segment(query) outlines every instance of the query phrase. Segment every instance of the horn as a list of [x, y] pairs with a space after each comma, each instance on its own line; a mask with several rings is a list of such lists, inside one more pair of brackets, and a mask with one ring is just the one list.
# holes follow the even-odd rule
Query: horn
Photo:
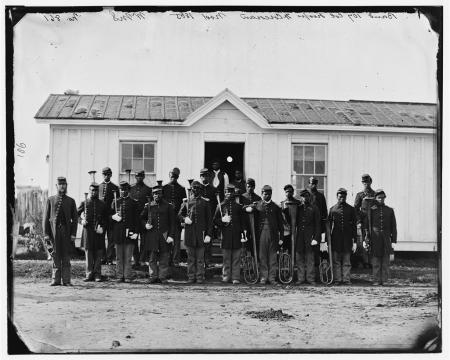
[[288, 284], [292, 282], [294, 273], [295, 242], [296, 238], [296, 224], [297, 210], [298, 206], [297, 203], [290, 201], [286, 201], [286, 206], [288, 207], [291, 223], [291, 250], [282, 248], [279, 257], [279, 276], [280, 282], [284, 284]]
[[246, 249], [245, 245], [248, 241], [247, 234], [247, 230], [243, 230], [245, 231], [241, 234], [242, 238], [241, 261], [243, 272], [244, 281], [248, 284], [254, 284], [258, 281], [259, 275], [257, 265], [257, 261], [251, 254], [251, 252]]
[[125, 172], [127, 173], [128, 177], [128, 182], [131, 186], [131, 174], [132, 170], [130, 169], [126, 169]]
[[333, 261], [332, 257], [331, 236], [331, 231], [329, 223], [327, 221], [326, 226], [326, 237], [328, 245], [328, 251], [327, 249], [328, 254], [327, 258], [322, 259], [322, 256], [320, 256], [319, 261], [319, 271], [320, 279], [322, 283], [328, 285], [332, 284], [334, 279], [333, 276]]
[[95, 175], [96, 171], [94, 170], [89, 171], [88, 173], [91, 177], [92, 182], [95, 183]]
[[157, 180], [158, 187], [159, 185], [161, 188], [163, 181], [164, 180]]

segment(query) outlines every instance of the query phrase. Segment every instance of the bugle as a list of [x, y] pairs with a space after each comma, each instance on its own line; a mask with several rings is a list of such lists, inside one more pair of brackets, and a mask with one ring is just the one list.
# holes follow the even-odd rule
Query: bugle
[[96, 171], [94, 170], [89, 171], [88, 173], [91, 177], [91, 182], [94, 183], [95, 183], [95, 175]]
[[319, 257], [319, 269], [320, 281], [324, 284], [328, 285], [332, 284], [334, 279], [333, 274], [333, 264], [332, 253], [331, 236], [331, 232], [330, 225], [327, 220], [326, 227], [326, 231], [325, 235], [327, 243], [328, 248], [327, 250], [328, 254], [327, 258], [322, 259], [322, 256]]
[[87, 224], [87, 205], [88, 193], [84, 193], [84, 218]]
[[131, 174], [132, 170], [130, 169], [126, 169], [125, 172], [127, 173], [128, 177], [128, 183], [131, 187]]
[[251, 232], [253, 249], [253, 255], [255, 266], [254, 264], [255, 272], [255, 284], [259, 279], [259, 269], [257, 253], [256, 234], [255, 230], [254, 215], [252, 211], [249, 215], [250, 228]]
[[284, 284], [288, 284], [292, 282], [294, 277], [295, 249], [295, 244], [297, 229], [297, 214], [298, 204], [292, 201], [286, 201], [286, 206], [288, 207], [291, 225], [291, 250], [281, 248], [278, 261], [279, 277], [280, 282]]
[[246, 229], [241, 235], [242, 236], [241, 245], [242, 243], [241, 255], [241, 264], [243, 272], [243, 276], [245, 283], [250, 284], [255, 284], [258, 280], [259, 275], [258, 271], [257, 262], [253, 256], [252, 256], [250, 251], [248, 251], [245, 244], [248, 242], [247, 233]]

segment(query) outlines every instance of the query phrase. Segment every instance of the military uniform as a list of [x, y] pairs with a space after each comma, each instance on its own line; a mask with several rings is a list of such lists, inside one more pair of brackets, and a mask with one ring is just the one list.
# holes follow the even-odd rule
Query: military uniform
[[[393, 209], [383, 204], [377, 203], [370, 208], [371, 224], [371, 228], [369, 225], [369, 220], [367, 216], [364, 221], [364, 228], [370, 236], [369, 240], [370, 246], [370, 255], [372, 256], [373, 276], [374, 283], [387, 283], [389, 276], [389, 259], [392, 249], [392, 243], [397, 243], [397, 231], [395, 214]], [[381, 190], [376, 190], [375, 195], [383, 193], [385, 192]]]
[[[211, 209], [208, 201], [200, 196], [194, 196], [182, 205], [178, 214], [180, 221], [184, 223], [187, 216], [192, 220], [192, 224], [185, 224], [185, 245], [187, 249], [188, 261], [188, 279], [192, 282], [196, 280], [199, 282], [203, 282], [205, 277], [204, 258], [204, 240], [205, 236], [212, 237], [212, 228], [213, 224], [212, 220]], [[197, 181], [192, 184], [198, 183], [194, 186], [202, 186]]]
[[[49, 238], [53, 245], [52, 264], [52, 284], [59, 285], [62, 279], [63, 286], [71, 283], [71, 275], [70, 252], [73, 247], [71, 236], [75, 237], [77, 230], [77, 220], [78, 218], [76, 205], [74, 199], [66, 195], [57, 194], [59, 195], [51, 196], [47, 199], [44, 215], [43, 224], [44, 236]], [[62, 177], [58, 177], [58, 183], [66, 183], [66, 179]]]
[[[215, 222], [221, 231], [222, 237], [222, 245], [223, 261], [222, 278], [223, 282], [227, 282], [231, 280], [237, 284], [240, 280], [240, 266], [241, 244], [241, 234], [244, 230], [245, 226], [244, 225], [243, 211], [241, 206], [235, 202], [234, 197], [224, 200], [216, 210], [214, 217]], [[226, 223], [222, 222], [222, 216], [230, 216], [230, 222]], [[228, 188], [231, 188], [229, 184]]]
[[[114, 221], [114, 215], [111, 217], [113, 221], [112, 237], [116, 248], [117, 263], [116, 270], [116, 277], [119, 279], [131, 280], [131, 259], [137, 239], [131, 239], [137, 233], [139, 220], [138, 205], [137, 201], [129, 196], [121, 197], [117, 200], [117, 213], [121, 217], [120, 221]], [[120, 186], [129, 189], [129, 185], [125, 182], [121, 182]], [[114, 202], [112, 205], [112, 210], [114, 210]]]
[[239, 180], [241, 181], [235, 180], [230, 184], [234, 185], [235, 189], [236, 195], [240, 197], [241, 196], [246, 192], [246, 183], [243, 179]]
[[[119, 198], [119, 187], [110, 181], [108, 182], [103, 181], [99, 186], [99, 199], [104, 201], [105, 205], [108, 210], [110, 209], [114, 199], [114, 192]], [[105, 260], [111, 263], [115, 257], [115, 250], [114, 243], [112, 239], [112, 222], [109, 216], [105, 224], [105, 230], [103, 234], [103, 238], [107, 235], [108, 243], [105, 256]], [[108, 173], [112, 173], [110, 167], [106, 167], [102, 170], [103, 174]]]
[[[129, 193], [130, 197], [137, 201], [137, 213], [140, 214], [148, 200], [152, 195], [152, 189], [143, 182], [141, 183], [135, 183], [131, 188]], [[140, 245], [138, 240], [135, 242], [135, 246], [133, 250], [133, 255], [134, 263], [137, 267], [141, 261], [146, 261], [148, 254], [142, 251], [142, 240], [145, 235], [145, 230], [141, 225], [139, 221], [137, 231], [139, 235], [140, 239]], [[142, 171], [136, 172], [136, 176], [141, 176], [145, 177], [145, 173], [142, 169]]]
[[357, 238], [356, 225], [356, 216], [355, 209], [350, 205], [344, 202], [345, 203], [338, 203], [330, 208], [328, 219], [331, 232], [331, 245], [333, 256], [333, 273], [334, 281], [348, 283], [350, 282], [350, 275], [351, 265], [350, 260], [353, 244], [356, 243]]
[[[178, 183], [169, 183], [163, 186], [162, 190], [163, 194], [163, 198], [168, 202], [173, 205], [175, 214], [178, 214], [184, 199], [186, 196], [186, 189]], [[172, 261], [176, 264], [180, 262], [180, 251], [181, 233], [182, 229], [181, 225], [179, 221], [175, 221], [174, 230], [174, 239], [173, 254]]]
[[280, 206], [282, 211], [283, 221], [283, 247], [289, 250], [290, 252], [291, 246], [291, 235], [292, 231], [291, 226], [291, 217], [289, 209], [287, 202], [293, 203], [300, 207], [301, 203], [298, 199], [297, 199], [293, 197], [292, 199], [286, 199], [282, 201], [281, 200]]
[[[144, 229], [146, 224], [150, 225], [151, 229], [145, 229], [144, 241], [142, 246], [142, 250], [150, 253], [149, 270], [150, 282], [154, 282], [159, 278], [163, 283], [167, 280], [169, 273], [169, 266], [170, 246], [167, 242], [168, 238], [174, 238], [176, 218], [173, 205], [163, 199], [159, 202], [153, 201], [145, 205], [143, 210], [140, 215], [142, 222], [142, 226]], [[154, 191], [161, 191], [161, 189], [154, 188]], [[158, 267], [158, 260], [159, 262], [159, 270]]]
[[[85, 251], [86, 265], [86, 279], [91, 280], [96, 279], [97, 281], [101, 280], [101, 260], [105, 250], [104, 231], [108, 218], [109, 209], [106, 208], [106, 204], [101, 200], [97, 198], [90, 198], [85, 201], [82, 201], [77, 210], [79, 217], [83, 212], [87, 223], [87, 224], [83, 226], [83, 230], [81, 240], [81, 247], [83, 247]], [[98, 227], [102, 227], [102, 233], [100, 234], [96, 231]]]
[[[262, 200], [260, 196], [253, 192], [252, 193], [246, 192], [240, 196], [240, 201], [243, 208], [247, 207], [247, 206], [259, 201]], [[246, 246], [251, 253], [253, 254], [253, 238], [252, 240], [251, 230], [247, 235], [249, 241], [246, 244]], [[251, 229], [250, 222], [250, 216], [254, 216], [255, 215], [251, 214], [244, 213], [244, 219], [245, 227], [250, 230]], [[250, 180], [250, 183], [252, 183], [253, 179], [247, 179], [247, 184]], [[255, 233], [256, 231], [256, 222], [255, 224]], [[258, 247], [257, 252], [257, 254], [259, 249]]]

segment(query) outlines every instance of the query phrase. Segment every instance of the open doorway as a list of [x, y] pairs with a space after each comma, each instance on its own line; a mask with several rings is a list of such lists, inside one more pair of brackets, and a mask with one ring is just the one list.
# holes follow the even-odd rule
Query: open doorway
[[218, 159], [221, 165], [221, 169], [227, 173], [229, 177], [230, 182], [234, 180], [234, 174], [235, 170], [241, 170], [245, 178], [244, 167], [244, 143], [234, 142], [205, 142], [205, 154], [204, 165], [206, 168], [211, 169], [211, 165], [214, 159]]

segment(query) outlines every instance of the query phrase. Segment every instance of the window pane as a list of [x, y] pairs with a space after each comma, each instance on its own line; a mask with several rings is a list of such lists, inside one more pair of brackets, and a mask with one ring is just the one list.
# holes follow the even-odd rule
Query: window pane
[[121, 173], [122, 172], [123, 172], [127, 169], [131, 169], [131, 159], [122, 159]]
[[131, 158], [132, 156], [132, 144], [122, 144], [122, 158]]
[[146, 173], [153, 173], [154, 171], [154, 159], [144, 159], [144, 169]]
[[313, 174], [314, 172], [314, 161], [305, 161], [305, 166], [304, 173], [307, 174]]
[[133, 144], [133, 158], [136, 159], [142, 159], [143, 157], [143, 144]]
[[305, 160], [312, 161], [314, 160], [314, 147], [312, 146], [305, 146]]
[[315, 174], [325, 174], [325, 161], [316, 161], [315, 164]]
[[143, 170], [143, 160], [141, 159], [133, 159], [132, 166], [133, 171], [138, 171]]
[[305, 146], [305, 164], [304, 173], [307, 174], [313, 174], [314, 172], [314, 147], [312, 146]]
[[318, 161], [325, 161], [325, 147], [323, 146], [316, 146], [315, 149], [315, 160]]
[[294, 160], [294, 172], [299, 174], [303, 173], [303, 161], [299, 160], [301, 161]]
[[147, 158], [154, 158], [154, 144], [144, 144], [144, 157]]
[[303, 146], [294, 146], [294, 160], [303, 160]]

